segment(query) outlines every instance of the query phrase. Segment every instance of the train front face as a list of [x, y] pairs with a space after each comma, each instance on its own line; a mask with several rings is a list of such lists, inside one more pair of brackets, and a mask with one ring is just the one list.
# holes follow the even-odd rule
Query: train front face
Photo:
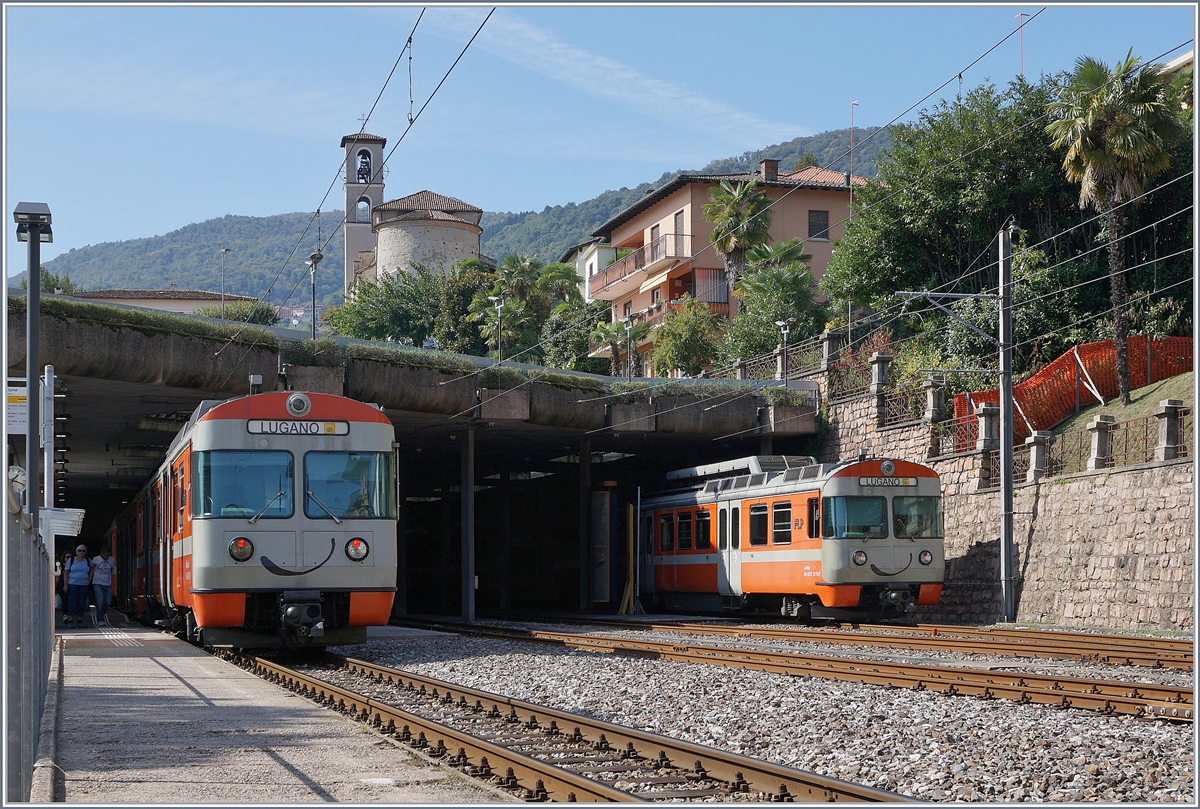
[[379, 410], [356, 401], [321, 394], [271, 393], [234, 400], [211, 410], [197, 423], [192, 445], [192, 609], [205, 644], [243, 646], [298, 646], [365, 641], [367, 626], [387, 624], [396, 588], [396, 485], [392, 425]]
[[889, 617], [912, 615], [917, 605], [932, 605], [938, 602], [945, 574], [944, 535], [940, 481], [936, 473], [926, 466], [903, 461], [873, 459], [850, 464], [834, 473], [822, 488], [822, 584], [816, 588], [824, 606], [858, 609], [870, 616]]

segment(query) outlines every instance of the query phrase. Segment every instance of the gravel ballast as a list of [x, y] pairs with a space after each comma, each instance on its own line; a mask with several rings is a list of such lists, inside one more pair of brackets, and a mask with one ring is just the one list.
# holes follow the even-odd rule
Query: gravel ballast
[[[1195, 803], [1193, 726], [995, 700], [960, 697], [715, 666], [602, 654], [535, 644], [456, 636], [377, 641], [335, 650], [347, 655], [511, 697], [715, 747], [930, 801], [1161, 802]], [[1029, 672], [1043, 667], [1067, 676], [1118, 679], [1112, 668], [1029, 661]], [[1135, 682], [1148, 671], [1121, 672]], [[687, 642], [712, 644], [713, 638], [688, 638]]]

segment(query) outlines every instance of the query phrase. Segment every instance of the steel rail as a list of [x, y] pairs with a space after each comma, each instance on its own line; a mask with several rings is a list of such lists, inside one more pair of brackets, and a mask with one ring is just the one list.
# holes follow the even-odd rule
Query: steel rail
[[968, 695], [986, 698], [1004, 698], [1023, 703], [1045, 704], [1065, 708], [1086, 708], [1101, 713], [1159, 717], [1188, 722], [1193, 721], [1192, 688], [968, 669], [946, 666], [932, 666], [746, 649], [609, 638], [540, 630], [506, 628], [441, 620], [427, 624], [452, 631], [506, 640], [529, 640], [591, 651], [649, 656], [662, 659], [732, 666], [799, 676], [806, 676], [932, 691], [948, 695]]
[[461, 748], [460, 756], [465, 753], [466, 763], [480, 770], [511, 767], [513, 777], [504, 786], [525, 788], [527, 799], [620, 802], [634, 802], [642, 800], [636, 796], [520, 753], [475, 737], [416, 714], [410, 713], [256, 656], [243, 653], [228, 653], [228, 660], [244, 662], [247, 669], [291, 690], [314, 696], [319, 702], [355, 717], [360, 714], [373, 726], [378, 728], [391, 724], [398, 728], [407, 725], [412, 736], [419, 738], [418, 733], [437, 740], [434, 750]]
[[[580, 729], [585, 739], [637, 752], [638, 757], [679, 762], [694, 761], [697, 769], [702, 769], [713, 777], [731, 784], [744, 784], [752, 791], [761, 791], [777, 801], [788, 795], [795, 800], [809, 802], [849, 801], [860, 802], [901, 802], [914, 800], [906, 796], [730, 752], [595, 719], [448, 682], [371, 662], [330, 654], [332, 658], [344, 662], [351, 671], [419, 688], [435, 689], [444, 695], [443, 700], [465, 699], [501, 706], [516, 714], [522, 722], [536, 725], [549, 721]], [[643, 800], [648, 796], [640, 795], [634, 800]]]
[[727, 637], [766, 639], [935, 651], [951, 651], [964, 653], [1074, 659], [1084, 662], [1191, 670], [1193, 666], [1193, 652], [1153, 648], [1152, 644], [1125, 645], [1124, 638], [1068, 633], [1041, 632], [1023, 637], [1018, 633], [990, 636], [962, 633], [955, 627], [928, 626], [923, 631], [880, 634], [896, 629], [890, 626], [862, 627], [860, 631], [809, 629], [801, 627], [746, 627], [688, 622], [667, 622], [648, 620], [610, 621], [598, 619], [564, 617], [552, 619], [561, 623]]

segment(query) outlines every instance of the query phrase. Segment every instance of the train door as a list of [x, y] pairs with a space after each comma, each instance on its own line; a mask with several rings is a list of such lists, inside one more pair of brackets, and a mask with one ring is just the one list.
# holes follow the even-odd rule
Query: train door
[[718, 590], [721, 595], [741, 595], [740, 524], [740, 508], [738, 504], [721, 504], [718, 510]]

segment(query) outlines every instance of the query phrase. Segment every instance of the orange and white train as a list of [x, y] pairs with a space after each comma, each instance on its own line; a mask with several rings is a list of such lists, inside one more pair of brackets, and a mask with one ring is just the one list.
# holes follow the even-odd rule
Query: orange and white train
[[724, 610], [772, 610], [791, 617], [882, 617], [910, 615], [917, 605], [935, 605], [940, 597], [945, 571], [941, 490], [938, 475], [927, 466], [901, 460], [863, 457], [824, 465], [807, 456], [756, 456], [668, 472], [664, 491], [642, 502], [640, 581], [643, 600], [657, 600], [667, 609], [712, 612]]
[[134, 603], [140, 617], [170, 626], [189, 640], [203, 645], [242, 647], [298, 646], [362, 642], [369, 626], [387, 624], [396, 590], [396, 466], [393, 425], [377, 407], [341, 397], [316, 393], [276, 392], [202, 403], [172, 442], [161, 468], [110, 527], [109, 540], [120, 569], [129, 571], [117, 600]]

